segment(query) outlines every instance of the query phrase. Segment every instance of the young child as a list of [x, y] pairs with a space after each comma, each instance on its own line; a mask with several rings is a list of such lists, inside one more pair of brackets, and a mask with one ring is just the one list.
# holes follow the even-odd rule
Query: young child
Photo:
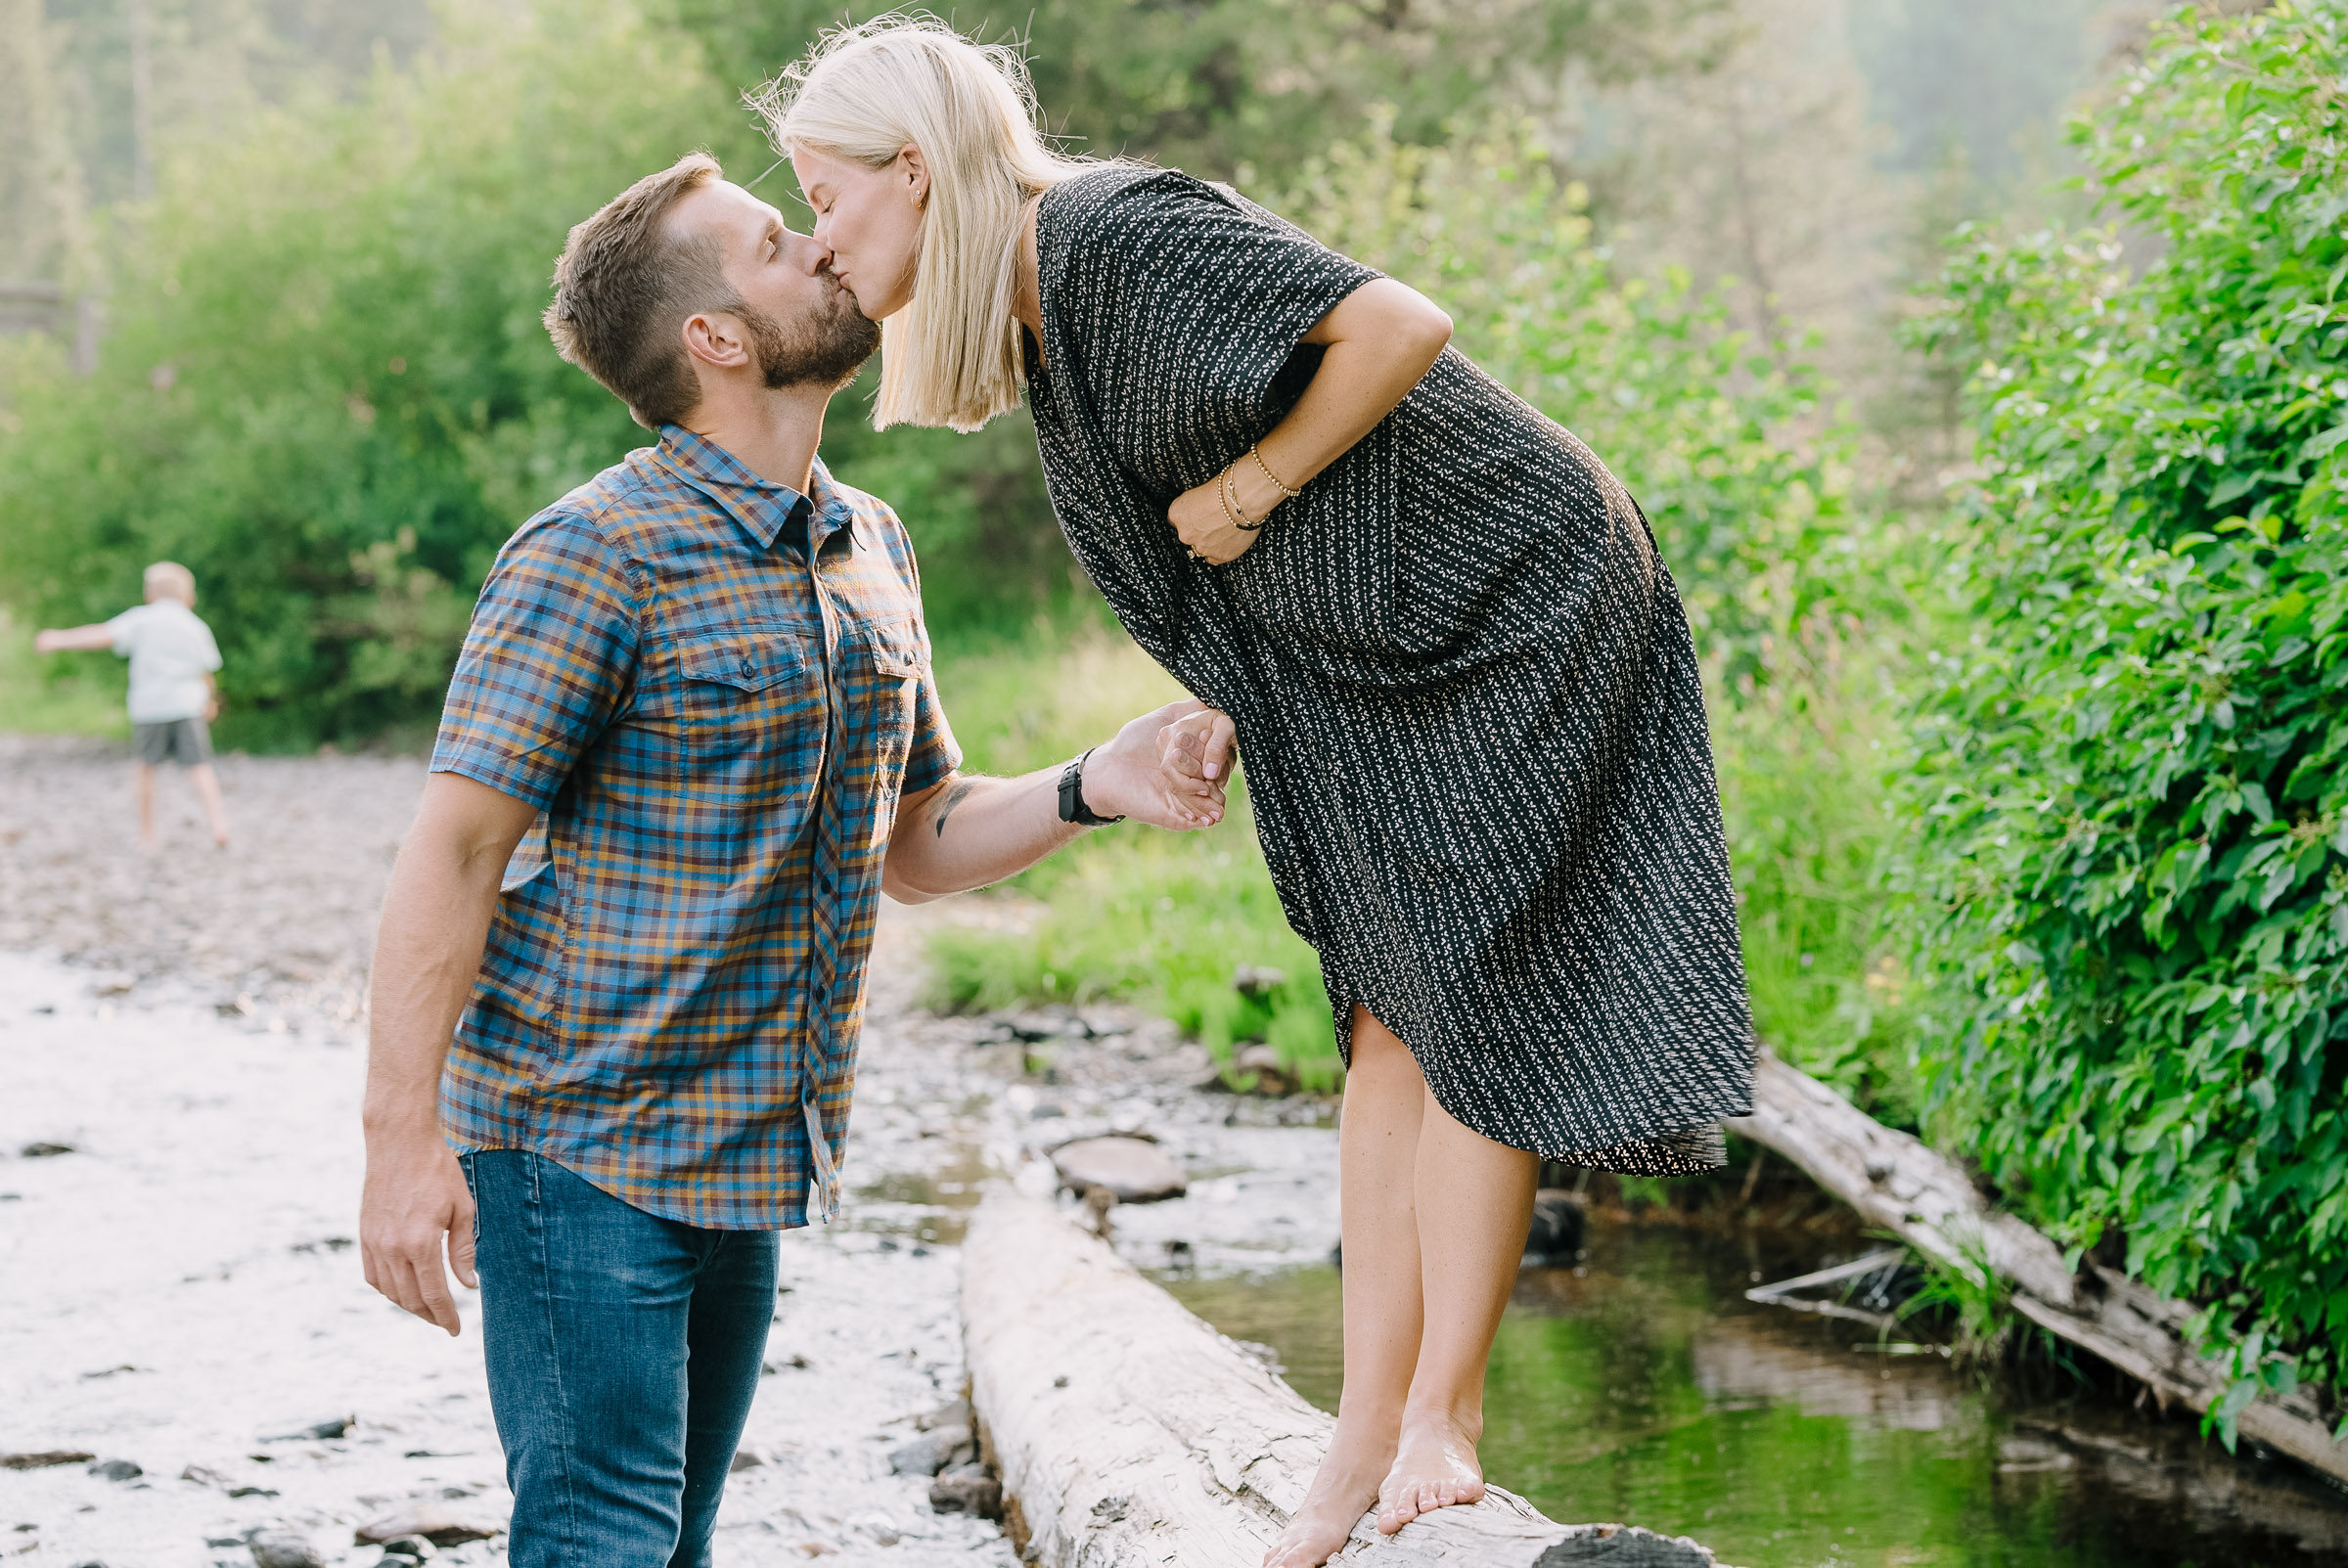
[[207, 724], [218, 712], [216, 677], [222, 661], [210, 629], [193, 611], [197, 592], [191, 571], [176, 562], [158, 561], [145, 568], [145, 604], [104, 622], [66, 630], [42, 630], [36, 635], [35, 651], [110, 650], [129, 660], [128, 707], [137, 758], [137, 798], [141, 846], [152, 851], [157, 841], [154, 807], [155, 768], [168, 760], [182, 764], [204, 811], [215, 845], [226, 849], [230, 840], [220, 790], [211, 762]]

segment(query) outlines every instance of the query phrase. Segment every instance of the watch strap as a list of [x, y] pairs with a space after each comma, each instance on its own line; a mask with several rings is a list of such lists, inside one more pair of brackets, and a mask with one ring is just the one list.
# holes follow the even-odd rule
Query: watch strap
[[1089, 749], [1070, 761], [1061, 770], [1059, 782], [1059, 818], [1062, 821], [1088, 827], [1105, 826], [1123, 821], [1122, 817], [1104, 817], [1093, 811], [1085, 801], [1082, 786], [1082, 768], [1091, 753]]

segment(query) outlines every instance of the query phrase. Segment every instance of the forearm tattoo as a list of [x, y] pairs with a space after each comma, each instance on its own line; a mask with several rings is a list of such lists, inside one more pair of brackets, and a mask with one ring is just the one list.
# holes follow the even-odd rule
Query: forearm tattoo
[[948, 817], [957, 806], [975, 789], [975, 782], [965, 781], [957, 784], [948, 790], [933, 819], [934, 835], [941, 838]]

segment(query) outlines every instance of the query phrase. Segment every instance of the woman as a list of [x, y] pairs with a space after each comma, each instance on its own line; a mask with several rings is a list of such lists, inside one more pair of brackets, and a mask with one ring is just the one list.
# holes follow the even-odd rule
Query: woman
[[[1483, 1493], [1477, 1456], [1485, 1362], [1521, 1255], [1541, 1157], [1645, 1176], [1698, 1172], [1720, 1163], [1719, 1119], [1748, 1110], [1753, 1045], [1696, 663], [1681, 605], [1637, 506], [1590, 450], [1447, 348], [1450, 320], [1416, 291], [1332, 251], [1231, 192], [1167, 170], [1065, 158], [1044, 145], [1016, 55], [972, 44], [932, 20], [893, 17], [834, 34], [761, 95], [778, 152], [790, 156], [835, 275], [884, 331], [877, 420], [974, 429], [1028, 394], [1054, 507], [1073, 550], [1136, 641], [1237, 727], [1265, 855], [1291, 923], [1319, 952], [1348, 1067], [1341, 1132], [1345, 1378], [1333, 1447], [1267, 1564], [1294, 1568], [1327, 1560], [1374, 1501], [1380, 1531]], [[1229, 731], [1188, 738], [1201, 771], [1217, 768]]]

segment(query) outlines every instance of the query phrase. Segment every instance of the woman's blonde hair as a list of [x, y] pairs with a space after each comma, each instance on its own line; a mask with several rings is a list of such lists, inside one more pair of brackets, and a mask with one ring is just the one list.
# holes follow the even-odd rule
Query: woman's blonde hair
[[976, 43], [926, 13], [893, 13], [827, 32], [811, 52], [748, 97], [765, 119], [778, 154], [805, 147], [878, 169], [891, 164], [909, 143], [921, 150], [928, 170], [913, 299], [883, 323], [881, 379], [874, 412], [876, 428], [901, 423], [971, 431], [1017, 404], [1022, 378], [1019, 331], [1012, 312], [1022, 211], [1033, 197], [1096, 165], [1051, 149], [1040, 129], [1032, 84], [1016, 48]]

